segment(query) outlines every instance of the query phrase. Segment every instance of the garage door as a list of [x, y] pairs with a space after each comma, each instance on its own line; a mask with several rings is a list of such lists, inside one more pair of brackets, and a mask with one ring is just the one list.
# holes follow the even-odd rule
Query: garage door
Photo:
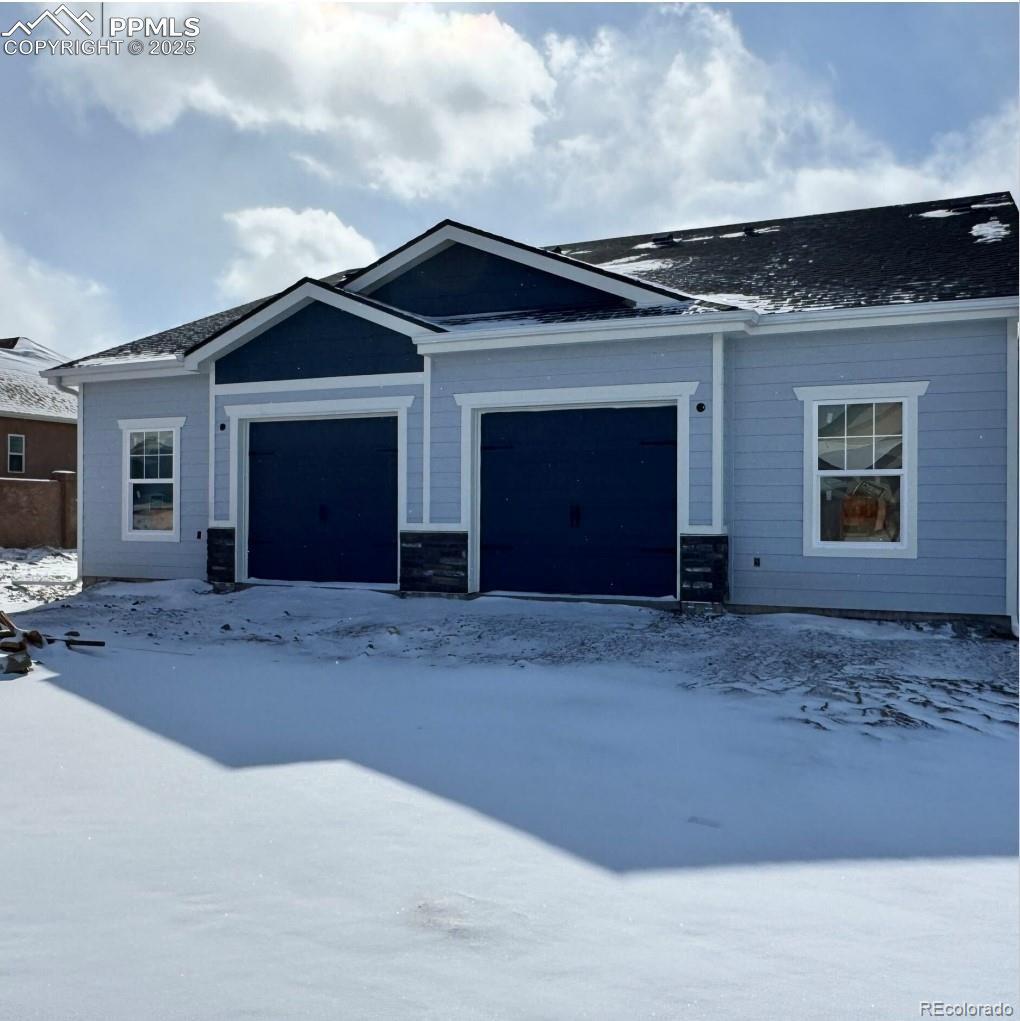
[[676, 407], [484, 413], [481, 418], [480, 586], [482, 590], [626, 596], [672, 596], [676, 593], [677, 470]]
[[249, 442], [248, 576], [257, 579], [329, 582], [390, 583], [397, 582], [398, 520], [397, 485], [397, 419], [393, 417], [250, 423]]

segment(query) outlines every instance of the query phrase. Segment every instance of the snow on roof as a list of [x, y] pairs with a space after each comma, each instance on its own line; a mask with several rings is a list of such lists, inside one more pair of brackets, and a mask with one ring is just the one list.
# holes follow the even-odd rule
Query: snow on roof
[[54, 386], [39, 376], [40, 371], [61, 363], [66, 357], [41, 344], [24, 337], [0, 339], [0, 417], [38, 416], [53, 417], [74, 421], [77, 417], [77, 398], [74, 392]]
[[989, 243], [1002, 240], [1010, 234], [1009, 226], [1000, 222], [998, 218], [994, 217], [989, 221], [972, 226], [970, 232], [976, 239], [977, 243]]
[[[547, 249], [553, 256], [631, 277], [688, 303], [686, 312], [714, 311], [691, 297], [773, 313], [1013, 296], [1017, 293], [1017, 245], [990, 244], [1008, 237], [1017, 221], [1017, 209], [1008, 191], [968, 197], [648, 234], [556, 245]], [[269, 299], [259, 299], [102, 352], [71, 364], [89, 366], [181, 356], [197, 347]], [[546, 322], [548, 313], [532, 310], [503, 317]], [[342, 290], [349, 271], [322, 278], [322, 283]], [[634, 253], [655, 250], [654, 258]], [[990, 220], [987, 209], [999, 210]]]

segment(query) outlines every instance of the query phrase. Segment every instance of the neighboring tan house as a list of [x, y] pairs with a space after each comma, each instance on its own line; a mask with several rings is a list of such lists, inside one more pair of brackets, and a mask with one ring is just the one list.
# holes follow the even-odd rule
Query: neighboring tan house
[[39, 546], [74, 547], [76, 543], [75, 477], [77, 456], [76, 443], [77, 397], [74, 391], [48, 383], [39, 374], [59, 362], [65, 357], [26, 337], [0, 338], [0, 547], [30, 547]]
[[576, 595], [863, 613], [1015, 616], [1017, 584], [1017, 208], [1008, 192], [940, 201], [587, 241], [543, 249], [446, 220], [362, 269], [296, 283], [277, 294], [47, 371], [48, 379], [81, 387], [83, 465], [82, 574], [87, 578], [181, 578], [203, 576], [222, 583], [311, 582], [420, 592]]

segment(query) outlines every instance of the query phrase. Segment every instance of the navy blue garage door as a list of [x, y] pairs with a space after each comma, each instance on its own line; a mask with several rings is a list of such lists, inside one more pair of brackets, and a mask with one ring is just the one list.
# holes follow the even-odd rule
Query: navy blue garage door
[[526, 592], [634, 596], [674, 596], [676, 591], [677, 464], [675, 407], [484, 413], [481, 417], [480, 589]]
[[332, 582], [392, 583], [397, 581], [398, 519], [397, 492], [397, 420], [393, 417], [251, 423], [249, 439], [248, 575], [258, 579]]

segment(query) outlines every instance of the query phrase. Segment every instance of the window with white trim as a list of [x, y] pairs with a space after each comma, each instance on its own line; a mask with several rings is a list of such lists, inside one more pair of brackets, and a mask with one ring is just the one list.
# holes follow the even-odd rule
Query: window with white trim
[[7, 472], [13, 474], [21, 474], [25, 472], [26, 441], [24, 434], [7, 434]]
[[124, 485], [122, 534], [125, 539], [177, 540], [179, 536], [179, 446], [181, 419], [123, 421], [119, 424], [123, 433]]
[[798, 397], [805, 402], [804, 554], [808, 555], [917, 557], [917, 399], [927, 388], [927, 383], [907, 383], [795, 388]]

